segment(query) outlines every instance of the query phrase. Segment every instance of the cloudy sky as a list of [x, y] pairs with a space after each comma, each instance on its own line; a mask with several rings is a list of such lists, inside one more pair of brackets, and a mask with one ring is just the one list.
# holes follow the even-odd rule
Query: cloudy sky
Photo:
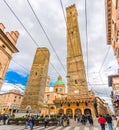
[[[63, 0], [61, 5], [61, 0], [45, 0], [4, 0], [0, 0], [0, 11], [1, 13], [0, 18], [0, 22], [4, 24], [6, 28], [5, 32], [9, 31], [13, 31], [17, 30], [20, 34], [16, 47], [19, 49], [19, 53], [14, 54], [8, 69], [2, 89], [2, 91], [8, 90], [14, 87], [14, 83], [16, 88], [18, 87], [23, 90], [28, 78], [29, 73], [32, 65], [33, 60], [37, 47], [47, 47], [50, 52], [50, 60], [49, 71], [48, 73], [51, 78], [51, 84], [56, 81], [56, 80], [60, 73], [62, 77], [64, 82], [66, 83], [66, 55], [67, 51], [66, 44], [67, 46], [66, 39], [66, 25], [62, 9], [62, 5], [65, 13], [65, 8], [75, 3], [77, 8], [78, 14], [78, 18], [80, 33], [83, 55], [86, 71], [88, 82], [88, 88], [94, 90], [95, 94], [106, 99], [108, 103], [110, 100], [110, 93], [111, 89], [108, 87], [107, 76], [111, 74], [116, 74], [118, 66], [116, 61], [111, 47], [107, 45], [106, 40], [106, 33], [105, 10], [105, 0], [86, 0], [86, 5], [84, 0]], [[30, 7], [31, 4], [32, 8], [37, 16], [38, 20], [37, 20]], [[86, 42], [86, 18], [87, 20], [87, 42]], [[49, 39], [48, 40], [42, 29], [42, 26], [45, 31]], [[86, 51], [86, 43], [88, 46], [88, 51]], [[53, 68], [51, 64], [55, 65], [55, 69]], [[58, 57], [61, 59], [59, 63]], [[88, 58], [86, 57], [88, 53]], [[53, 49], [51, 46], [52, 43]]]

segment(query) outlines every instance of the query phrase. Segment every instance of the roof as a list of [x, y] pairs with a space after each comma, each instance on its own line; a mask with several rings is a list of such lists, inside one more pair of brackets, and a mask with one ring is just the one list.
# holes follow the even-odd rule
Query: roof
[[63, 77], [59, 76], [57, 82], [56, 80], [55, 85], [65, 85], [63, 81], [62, 82], [62, 78]]
[[57, 80], [55, 83], [55, 85], [64, 85], [64, 82], [60, 80]]

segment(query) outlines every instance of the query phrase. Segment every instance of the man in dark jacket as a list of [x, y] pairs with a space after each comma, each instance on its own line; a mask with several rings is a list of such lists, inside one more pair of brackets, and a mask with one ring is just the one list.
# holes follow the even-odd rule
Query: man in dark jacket
[[113, 130], [112, 121], [112, 117], [108, 114], [107, 113], [106, 119], [108, 126], [109, 130]]

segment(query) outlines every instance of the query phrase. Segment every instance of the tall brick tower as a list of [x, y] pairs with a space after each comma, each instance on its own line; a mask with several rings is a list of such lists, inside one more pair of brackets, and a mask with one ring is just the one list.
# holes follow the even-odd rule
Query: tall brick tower
[[1, 22], [0, 24], [0, 88], [1, 90], [2, 83], [3, 81], [7, 70], [12, 57], [12, 54], [18, 52], [18, 49], [14, 46], [16, 45], [19, 34], [18, 31], [13, 31], [4, 33], [5, 26], [4, 28], [4, 26]]
[[68, 93], [71, 94], [80, 94], [87, 93], [88, 89], [87, 88], [87, 83], [86, 79], [84, 63], [82, 53], [80, 38], [79, 30], [78, 26], [78, 22], [76, 6], [75, 5], [69, 6], [71, 7], [66, 8], [67, 22], [67, 74], [68, 80], [67, 78], [68, 84]]
[[35, 113], [40, 111], [43, 105], [44, 98], [44, 94], [46, 85], [48, 69], [49, 61], [50, 54], [48, 49], [46, 48], [38, 48], [36, 52], [32, 66], [30, 73], [30, 74], [26, 88], [26, 89], [23, 99], [21, 106], [21, 112], [30, 111], [28, 112], [33, 112]]

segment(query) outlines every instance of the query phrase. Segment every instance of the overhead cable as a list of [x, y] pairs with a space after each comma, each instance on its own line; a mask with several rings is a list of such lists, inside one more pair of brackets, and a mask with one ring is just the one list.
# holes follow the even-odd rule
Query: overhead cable
[[[39, 46], [35, 40], [31, 35], [24, 25], [15, 13], [6, 1], [7, 0], [3, 0], [4, 2], [13, 14], [22, 26], [27, 33], [30, 37], [37, 47], [39, 47]], [[51, 65], [58, 74], [61, 75], [56, 69], [54, 65], [51, 63], [50, 62]]]
[[38, 22], [38, 23], [42, 29], [48, 41], [56, 56], [64, 71], [66, 74], [65, 68], [60, 59], [55, 49], [52, 44], [51, 40], [49, 38], [48, 33], [47, 35], [46, 31], [40, 21], [33, 8], [30, 2], [28, 1], [30, 0], [27, 0], [28, 3], [34, 15]]

